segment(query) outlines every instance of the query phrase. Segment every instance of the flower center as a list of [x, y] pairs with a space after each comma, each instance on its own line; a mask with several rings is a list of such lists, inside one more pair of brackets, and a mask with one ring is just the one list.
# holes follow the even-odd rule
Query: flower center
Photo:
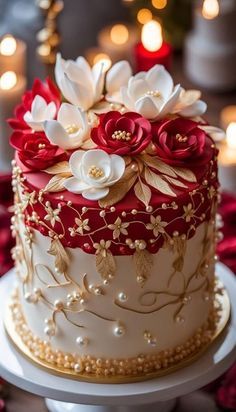
[[146, 96], [159, 97], [161, 97], [161, 93], [157, 90], [149, 90], [146, 92]]
[[42, 143], [41, 142], [38, 146], [38, 149], [44, 149], [46, 145]]
[[189, 139], [188, 138], [187, 136], [183, 136], [180, 134], [176, 134], [176, 139], [177, 141], [183, 143], [181, 142], [185, 142]]
[[118, 130], [119, 131], [115, 131], [112, 135], [112, 139], [116, 140], [120, 140], [129, 141], [131, 140], [131, 133], [129, 132]]
[[104, 172], [103, 169], [98, 167], [94, 165], [90, 166], [90, 167], [88, 171], [88, 175], [92, 178], [97, 179], [103, 176], [104, 176]]
[[78, 132], [79, 128], [79, 127], [74, 124], [71, 124], [65, 127], [66, 132], [70, 135], [75, 133]]

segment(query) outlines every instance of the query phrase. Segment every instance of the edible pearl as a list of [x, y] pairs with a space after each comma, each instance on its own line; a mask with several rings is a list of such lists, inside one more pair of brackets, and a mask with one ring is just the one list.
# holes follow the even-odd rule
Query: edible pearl
[[128, 298], [127, 296], [124, 292], [120, 292], [118, 295], [118, 300], [121, 302], [126, 302]]
[[123, 326], [119, 325], [118, 327], [117, 325], [114, 329], [114, 335], [118, 337], [120, 337], [124, 335], [125, 333], [125, 328]]
[[30, 293], [25, 293], [24, 297], [27, 302], [30, 303], [36, 303], [37, 299], [35, 295]]
[[76, 342], [79, 346], [84, 347], [86, 347], [88, 345], [89, 341], [90, 340], [86, 337], [78, 337], [76, 340]]
[[55, 300], [54, 305], [55, 309], [59, 310], [63, 309], [64, 305], [62, 301], [60, 300]]
[[46, 328], [45, 326], [44, 332], [47, 336], [51, 337], [55, 335], [55, 329], [49, 326], [47, 326]]
[[83, 369], [82, 363], [77, 363], [74, 365], [74, 369], [76, 373], [78, 373], [82, 371]]
[[131, 167], [132, 171], [136, 171], [134, 172], [138, 171], [138, 167], [137, 163], [133, 162], [135, 163], [132, 163]]
[[185, 321], [184, 317], [183, 317], [179, 315], [176, 317], [176, 322], [181, 324], [185, 322]]
[[153, 211], [153, 207], [149, 205], [149, 206], [146, 207], [146, 212], [150, 212], [149, 213]]
[[100, 287], [96, 287], [94, 290], [95, 295], [101, 295], [102, 293], [102, 289]]
[[157, 341], [156, 338], [150, 338], [152, 339], [148, 339], [148, 341], [147, 341], [149, 345], [154, 346], [156, 346]]

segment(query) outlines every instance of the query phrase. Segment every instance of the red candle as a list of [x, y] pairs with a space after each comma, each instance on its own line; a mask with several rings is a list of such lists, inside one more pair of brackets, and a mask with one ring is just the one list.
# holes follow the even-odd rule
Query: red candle
[[160, 64], [165, 66], [167, 70], [170, 70], [171, 65], [172, 61], [172, 48], [170, 44], [163, 41], [162, 33], [162, 29], [160, 23], [156, 21], [152, 20], [143, 26], [142, 33], [142, 41], [135, 46], [135, 55], [136, 71], [147, 71], [156, 64]]

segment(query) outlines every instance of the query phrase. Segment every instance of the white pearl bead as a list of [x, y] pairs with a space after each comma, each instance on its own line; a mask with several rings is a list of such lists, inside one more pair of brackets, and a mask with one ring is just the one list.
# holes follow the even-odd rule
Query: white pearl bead
[[56, 301], [55, 299], [54, 305], [55, 309], [59, 310], [63, 309], [64, 305], [62, 301], [58, 299]]
[[184, 317], [183, 317], [179, 315], [176, 317], [176, 322], [181, 324], [185, 322], [185, 321]]
[[157, 342], [156, 338], [155, 338], [151, 337], [153, 338], [148, 339], [148, 344], [152, 346], [156, 346]]
[[126, 302], [128, 299], [127, 295], [123, 292], [120, 292], [118, 295], [118, 300], [121, 302]]
[[55, 328], [51, 327], [52, 326], [47, 326], [46, 328], [45, 326], [44, 332], [46, 335], [50, 337], [55, 335]]
[[36, 301], [36, 296], [33, 294], [29, 293], [25, 293], [24, 297], [27, 302], [30, 303], [35, 303]]
[[102, 289], [100, 287], [96, 287], [94, 291], [95, 294], [99, 296], [100, 295], [102, 294]]
[[74, 365], [74, 369], [76, 373], [78, 373], [82, 371], [83, 369], [82, 364], [81, 363], [77, 363]]
[[87, 337], [77, 337], [76, 342], [79, 346], [84, 347], [88, 345], [89, 341]]
[[120, 337], [124, 335], [125, 333], [125, 328], [123, 326], [119, 325], [118, 327], [117, 325], [114, 329], [114, 335], [118, 337]]

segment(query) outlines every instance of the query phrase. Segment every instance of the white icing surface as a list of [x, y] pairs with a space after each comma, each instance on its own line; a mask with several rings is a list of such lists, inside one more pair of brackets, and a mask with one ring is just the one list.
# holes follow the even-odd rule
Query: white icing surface
[[[126, 310], [117, 306], [114, 301], [119, 297], [120, 305], [139, 311], [150, 311], [177, 298], [173, 295], [183, 293], [183, 274], [186, 282], [195, 271], [202, 256], [203, 241], [205, 233], [205, 223], [202, 223], [197, 229], [194, 237], [187, 241], [187, 246], [182, 276], [179, 272], [174, 276], [169, 287], [168, 281], [173, 271], [173, 263], [178, 254], [171, 252], [167, 249], [161, 249], [154, 256], [154, 263], [150, 277], [145, 284], [143, 288], [137, 283], [135, 269], [132, 256], [116, 256], [117, 270], [115, 275], [108, 285], [104, 285], [102, 280], [96, 269], [94, 255], [87, 254], [79, 249], [66, 248], [70, 258], [70, 264], [68, 273], [72, 281], [83, 287], [83, 274], [87, 274], [88, 284], [101, 287], [102, 295], [95, 295], [85, 292], [85, 304], [76, 303], [73, 307], [74, 312], [65, 311], [69, 320], [84, 327], [79, 327], [69, 322], [63, 313], [59, 312], [55, 314], [56, 326], [55, 336], [51, 337], [51, 343], [54, 349], [99, 357], [123, 358], [137, 356], [142, 353], [147, 354], [156, 353], [183, 343], [201, 326], [208, 317], [211, 306], [211, 300], [204, 300], [204, 288], [196, 292], [186, 294], [192, 298], [182, 309], [181, 315], [186, 320], [182, 323], [173, 319], [175, 314], [181, 303], [170, 304], [155, 312], [143, 314]], [[42, 235], [37, 231], [33, 231], [32, 257], [33, 269], [32, 280], [25, 285], [25, 290], [21, 296], [24, 313], [27, 321], [33, 333], [43, 339], [49, 339], [44, 332], [46, 326], [45, 319], [51, 318], [54, 306], [46, 305], [42, 299], [35, 303], [29, 303], [24, 299], [25, 292], [33, 292], [33, 288], [40, 288], [47, 301], [53, 303], [59, 299], [66, 307], [67, 295], [78, 289], [74, 283], [64, 285], [65, 279], [63, 275], [55, 272], [54, 257], [46, 253], [50, 246], [50, 238]], [[144, 306], [140, 304], [139, 299], [140, 295], [146, 292], [153, 292], [159, 290], [167, 292], [172, 295], [164, 293], [159, 295], [155, 304], [151, 306]], [[196, 289], [202, 284], [205, 278], [199, 275], [195, 277], [191, 283], [191, 290]], [[206, 270], [206, 277], [212, 282], [214, 275], [214, 262]], [[153, 346], [144, 338], [145, 330], [151, 334]], [[55, 287], [56, 283], [49, 271], [63, 285]], [[149, 295], [144, 302], [150, 304], [153, 297]], [[21, 265], [20, 272], [22, 277], [25, 272], [26, 268]], [[23, 237], [24, 246], [30, 256], [30, 247], [26, 245]], [[21, 227], [22, 237], [25, 228]], [[85, 344], [77, 343], [84, 340]]]

